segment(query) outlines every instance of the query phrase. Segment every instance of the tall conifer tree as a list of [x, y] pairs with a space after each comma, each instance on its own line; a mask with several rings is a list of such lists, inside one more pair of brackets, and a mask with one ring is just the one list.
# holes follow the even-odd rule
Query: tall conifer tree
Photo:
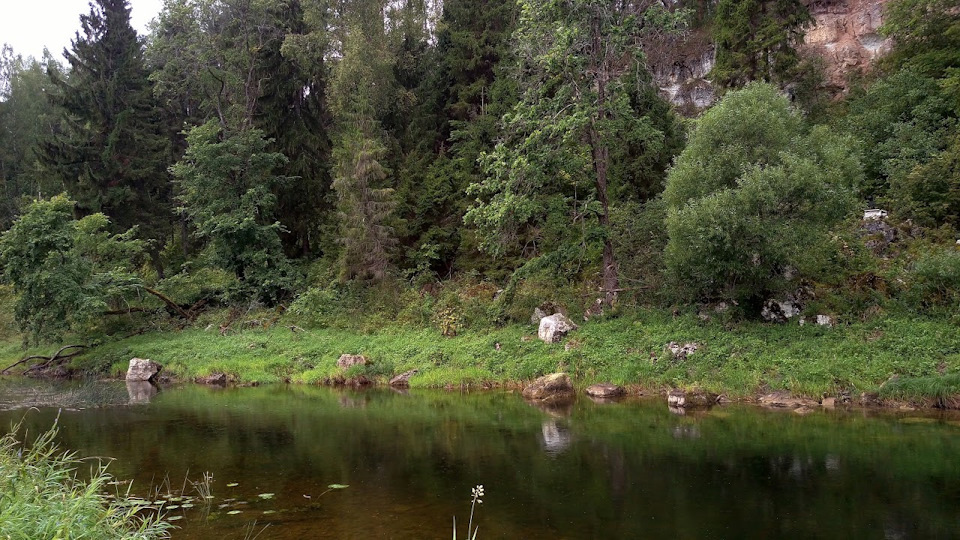
[[113, 225], [120, 230], [139, 225], [142, 235], [154, 241], [151, 251], [158, 273], [164, 273], [158, 255], [169, 231], [171, 218], [170, 182], [167, 170], [168, 142], [161, 132], [161, 126], [144, 63], [142, 44], [130, 22], [130, 8], [127, 0], [95, 0], [90, 6], [90, 13], [80, 16], [81, 28], [65, 55], [70, 66], [70, 76], [66, 80], [54, 72], [50, 73], [61, 94], [54, 98], [64, 111], [65, 129], [62, 135], [47, 140], [43, 146], [42, 159], [77, 202], [77, 209], [83, 214], [102, 212], [109, 216]]

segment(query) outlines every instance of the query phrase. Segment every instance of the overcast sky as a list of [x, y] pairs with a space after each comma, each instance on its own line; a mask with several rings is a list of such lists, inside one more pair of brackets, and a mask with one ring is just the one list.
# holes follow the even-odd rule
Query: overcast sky
[[[55, 57], [62, 60], [62, 50], [69, 45], [80, 27], [79, 14], [89, 12], [89, 0], [0, 0], [0, 43], [9, 43], [16, 53], [26, 56], [31, 55], [39, 59], [45, 45]], [[164, 0], [129, 0], [133, 26], [141, 35], [145, 33], [147, 25], [159, 12]]]

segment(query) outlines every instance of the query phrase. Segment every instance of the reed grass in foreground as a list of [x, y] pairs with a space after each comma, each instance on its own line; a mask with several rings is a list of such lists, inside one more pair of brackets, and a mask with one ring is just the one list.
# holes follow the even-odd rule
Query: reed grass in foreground
[[162, 520], [146, 502], [122, 493], [112, 496], [106, 492], [112, 478], [106, 471], [106, 465], [98, 461], [92, 463], [91, 478], [85, 481], [78, 478], [77, 469], [86, 463], [73, 453], [60, 450], [54, 441], [58, 429], [55, 423], [51, 429], [41, 434], [29, 445], [19, 439], [20, 428], [16, 426], [0, 439], [0, 540], [90, 539], [105, 540], [146, 540], [169, 537], [170, 525]]

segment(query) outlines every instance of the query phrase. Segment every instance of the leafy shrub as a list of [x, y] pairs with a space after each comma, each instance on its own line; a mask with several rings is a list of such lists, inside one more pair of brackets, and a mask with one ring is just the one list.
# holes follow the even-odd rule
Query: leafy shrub
[[934, 252], [920, 257], [914, 264], [906, 279], [907, 285], [904, 295], [904, 299], [911, 308], [926, 312], [944, 310], [951, 310], [956, 311], [960, 305], [960, 251], [952, 248], [938, 250]]
[[758, 300], [787, 288], [795, 277], [817, 278], [831, 271], [831, 229], [853, 213], [852, 187], [859, 182], [860, 168], [856, 155], [849, 151], [853, 143], [819, 127], [808, 132], [800, 115], [772, 85], [752, 84], [743, 90], [728, 94], [719, 104], [704, 115], [668, 177], [664, 198], [668, 206], [665, 263], [676, 290], [686, 298], [701, 300], [734, 300], [750, 305], [759, 304]]

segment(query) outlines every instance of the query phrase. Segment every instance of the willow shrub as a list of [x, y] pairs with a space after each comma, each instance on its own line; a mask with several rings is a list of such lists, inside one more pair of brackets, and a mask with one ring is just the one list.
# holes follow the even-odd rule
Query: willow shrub
[[702, 116], [686, 147], [668, 176], [664, 199], [668, 206], [666, 222], [669, 239], [664, 254], [667, 271], [681, 295], [693, 300], [735, 300], [751, 304], [788, 287], [797, 276], [816, 280], [836, 269], [830, 267], [839, 243], [833, 241], [835, 229], [854, 213], [853, 186], [858, 186], [861, 169], [852, 141], [835, 135], [824, 128], [809, 128], [801, 115], [773, 86], [753, 83], [743, 90], [727, 94], [719, 104]]

